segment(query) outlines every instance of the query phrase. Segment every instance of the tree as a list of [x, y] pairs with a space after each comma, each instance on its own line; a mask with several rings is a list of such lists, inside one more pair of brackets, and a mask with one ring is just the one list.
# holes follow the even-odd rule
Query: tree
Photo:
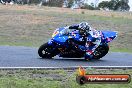
[[49, 0], [48, 2], [48, 6], [53, 6], [58, 7], [62, 7], [63, 3], [63, 0]]
[[73, 0], [72, 8], [82, 8], [84, 5], [84, 0]]
[[128, 4], [129, 0], [113, 0], [109, 1], [104, 1], [100, 3], [99, 3], [98, 7], [101, 8], [109, 8], [107, 9], [112, 10], [125, 11], [129, 11], [130, 7]]
[[103, 2], [99, 3], [98, 7], [101, 8], [109, 8], [109, 2], [107, 1], [101, 1]]
[[94, 5], [90, 5], [86, 4], [81, 8], [84, 9], [95, 10]]
[[72, 7], [72, 6], [74, 2], [74, 0], [68, 0], [68, 8]]
[[122, 0], [118, 2], [115, 6], [114, 10], [123, 11], [129, 11], [130, 7], [128, 4], [128, 1], [124, 0]]
[[116, 5], [119, 1], [120, 0], [112, 0], [108, 2], [108, 7], [110, 10], [114, 10], [114, 9]]
[[68, 7], [68, 0], [64, 0], [63, 3], [63, 7]]
[[56, 7], [62, 7], [63, 5], [63, 0], [41, 0], [39, 5], [42, 6], [40, 5], [50, 6], [53, 7], [51, 6]]

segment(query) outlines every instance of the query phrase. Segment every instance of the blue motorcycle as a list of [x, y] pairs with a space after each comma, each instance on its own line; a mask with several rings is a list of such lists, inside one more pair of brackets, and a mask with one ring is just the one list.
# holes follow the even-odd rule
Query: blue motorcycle
[[[52, 38], [46, 43], [45, 43], [39, 47], [38, 52], [39, 56], [43, 58], [51, 58], [57, 55], [59, 55], [59, 57], [72, 58], [79, 58], [84, 57], [85, 53], [85, 46], [79, 42], [79, 31], [77, 30], [68, 30], [67, 27], [63, 27], [61, 28], [57, 28], [52, 35]], [[111, 31], [98, 31], [100, 32], [102, 36], [101, 37], [101, 42], [100, 44], [96, 49], [93, 54], [93, 59], [99, 59], [103, 57], [107, 54], [109, 50], [109, 45], [107, 44], [117, 37], [117, 32]], [[82, 45], [83, 49], [78, 50], [73, 44], [73, 43], [75, 44], [76, 43]]]

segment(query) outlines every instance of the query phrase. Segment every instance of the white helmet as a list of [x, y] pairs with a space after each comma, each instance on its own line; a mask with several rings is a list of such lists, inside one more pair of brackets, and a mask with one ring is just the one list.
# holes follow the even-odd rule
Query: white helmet
[[90, 25], [86, 22], [82, 22], [80, 23], [78, 28], [81, 34], [86, 33], [84, 32], [89, 33], [90, 29]]

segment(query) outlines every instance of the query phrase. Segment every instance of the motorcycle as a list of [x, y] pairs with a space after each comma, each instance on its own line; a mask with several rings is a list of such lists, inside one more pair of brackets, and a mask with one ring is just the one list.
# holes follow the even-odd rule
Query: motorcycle
[[[79, 41], [79, 31], [77, 30], [68, 30], [67, 27], [60, 27], [62, 28], [58, 28], [53, 32], [52, 37], [47, 43], [45, 43], [39, 47], [38, 52], [39, 56], [43, 58], [51, 58], [57, 55], [60, 57], [67, 58], [79, 58], [84, 57], [85, 53], [85, 50], [80, 50], [76, 49], [74, 45], [71, 44], [74, 43], [78, 43]], [[97, 60], [103, 57], [108, 53], [109, 49], [109, 42], [110, 42], [117, 37], [117, 32], [113, 31], [106, 31], [102, 30], [104, 31], [99, 31], [101, 34], [101, 41], [100, 45], [96, 48], [93, 54], [93, 59], [97, 59]], [[82, 47], [85, 48], [85, 47], [86, 46]]]

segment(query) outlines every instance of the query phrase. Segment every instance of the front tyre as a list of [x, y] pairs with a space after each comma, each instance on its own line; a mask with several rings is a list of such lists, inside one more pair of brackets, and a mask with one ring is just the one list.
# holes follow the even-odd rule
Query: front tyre
[[106, 44], [98, 46], [98, 48], [94, 51], [93, 55], [93, 59], [97, 59], [97, 60], [103, 57], [107, 54], [109, 50], [109, 46]]
[[53, 48], [50, 44], [49, 46], [48, 43], [44, 43], [46, 44], [41, 45], [39, 49], [38, 50], [38, 55], [43, 58], [51, 58], [55, 56], [56, 55], [57, 55], [55, 48], [54, 50]]

